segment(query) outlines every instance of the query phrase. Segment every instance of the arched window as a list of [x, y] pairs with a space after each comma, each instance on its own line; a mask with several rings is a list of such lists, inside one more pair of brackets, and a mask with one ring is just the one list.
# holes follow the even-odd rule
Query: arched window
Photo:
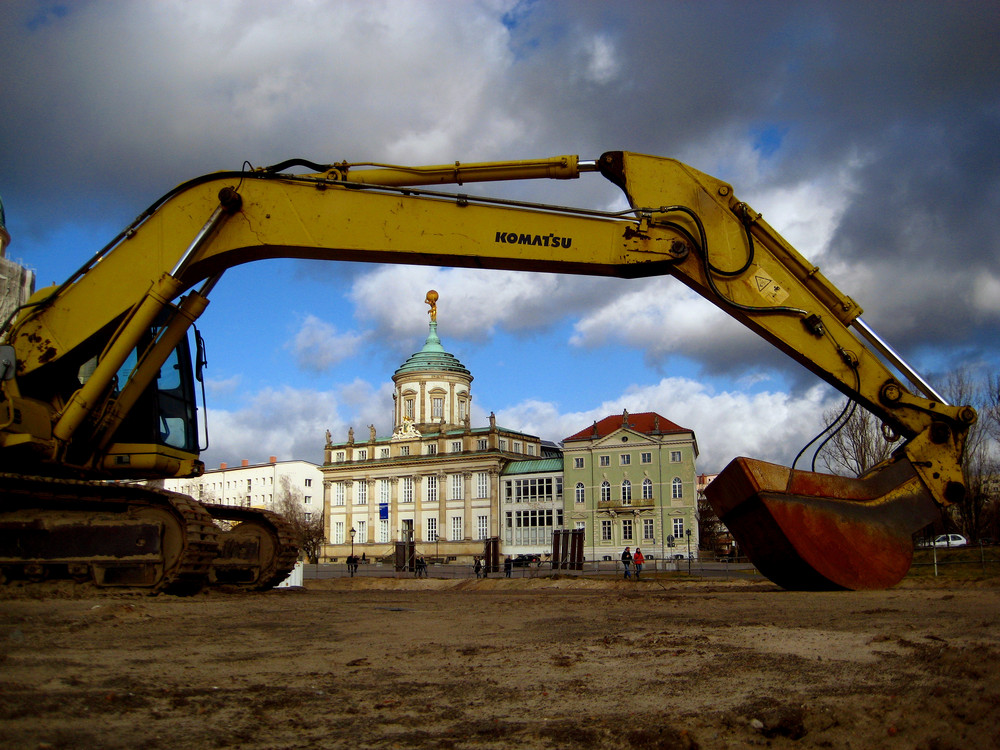
[[623, 505], [631, 505], [632, 493], [631, 482], [627, 479], [622, 481], [621, 490], [621, 500]]
[[601, 483], [601, 502], [610, 502], [611, 498], [610, 483], [606, 480]]
[[671, 484], [672, 494], [672, 499], [681, 499], [683, 496], [683, 485], [682, 480], [678, 477], [674, 477]]
[[585, 503], [585, 486], [582, 482], [578, 482], [576, 486], [575, 491], [575, 499], [577, 503]]
[[642, 499], [653, 499], [653, 484], [650, 478], [644, 478], [642, 486]]

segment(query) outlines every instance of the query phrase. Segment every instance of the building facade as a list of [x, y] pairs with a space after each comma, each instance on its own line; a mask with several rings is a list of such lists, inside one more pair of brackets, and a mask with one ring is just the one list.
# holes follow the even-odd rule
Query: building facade
[[165, 489], [185, 494], [205, 503], [257, 508], [274, 511], [280, 509], [281, 492], [287, 491], [302, 508], [307, 522], [323, 512], [322, 489], [322, 473], [316, 464], [301, 460], [279, 461], [272, 455], [267, 463], [253, 464], [244, 459], [239, 466], [230, 467], [223, 462], [218, 469], [206, 471], [202, 476], [193, 478], [167, 479], [163, 481]]
[[472, 376], [456, 357], [445, 351], [437, 332], [436, 292], [429, 292], [426, 301], [431, 305], [429, 333], [423, 347], [394, 372], [393, 432], [379, 437], [371, 424], [366, 438], [358, 439], [350, 428], [345, 442], [335, 442], [328, 431], [322, 468], [327, 541], [322, 558], [331, 561], [342, 560], [352, 553], [371, 559], [387, 559], [392, 553], [396, 542], [413, 540], [418, 555], [444, 561], [467, 562], [484, 553], [485, 541], [502, 536], [501, 477], [512, 462], [543, 458], [540, 438], [500, 427], [491, 413], [488, 426], [471, 426]]
[[29, 298], [34, 291], [35, 283], [35, 272], [7, 257], [6, 251], [11, 239], [5, 225], [5, 216], [2, 202], [0, 202], [0, 321], [4, 321], [22, 304]]
[[653, 412], [630, 414], [626, 411], [622, 415], [606, 417], [563, 441], [565, 520], [567, 528], [585, 528], [585, 554], [589, 560], [616, 560], [624, 547], [640, 547], [647, 558], [696, 557], [699, 543], [697, 517], [697, 477], [695, 466], [698, 450], [694, 433]]
[[561, 452], [545, 458], [514, 461], [508, 464], [501, 477], [501, 515], [503, 526], [500, 536], [501, 547], [504, 555], [536, 555], [543, 559], [552, 552], [552, 532], [564, 528], [563, 464]]

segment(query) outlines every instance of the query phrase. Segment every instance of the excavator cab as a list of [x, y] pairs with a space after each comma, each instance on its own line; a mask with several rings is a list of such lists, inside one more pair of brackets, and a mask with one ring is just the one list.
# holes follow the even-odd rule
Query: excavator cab
[[[109, 450], [103, 460], [105, 469], [112, 472], [128, 472], [131, 477], [138, 470], [150, 476], [162, 476], [165, 469], [175, 476], [200, 474], [203, 466], [196, 458], [200, 450], [195, 382], [189, 338], [183, 336], [160, 367], [154, 378], [138, 398], [114, 434]], [[116, 381], [125, 385], [139, 369], [137, 353], [155, 341], [160, 333], [159, 327], [153, 327], [147, 340], [134, 350], [120, 370]]]

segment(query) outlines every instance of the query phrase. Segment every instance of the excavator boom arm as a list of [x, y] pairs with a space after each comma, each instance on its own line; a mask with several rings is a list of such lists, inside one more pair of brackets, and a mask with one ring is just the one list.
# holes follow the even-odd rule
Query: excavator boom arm
[[[51, 442], [50, 458], [59, 461], [66, 443], [88, 441], [104, 452], [138, 394], [147, 386], [175, 340], [203, 309], [209, 292], [226, 268], [260, 259], [280, 257], [491, 268], [632, 278], [668, 274], [675, 277], [877, 415], [908, 441], [897, 457], [913, 466], [923, 489], [941, 506], [957, 500], [962, 492], [959, 460], [974, 410], [946, 405], [926, 386], [924, 395], [914, 395], [884, 362], [885, 348], [872, 345], [874, 333], [860, 320], [861, 308], [832, 284], [735, 195], [731, 186], [674, 160], [624, 152], [608, 152], [592, 163], [570, 156], [530, 161], [406, 168], [375, 165], [312, 165], [315, 173], [299, 175], [281, 171], [299, 161], [268, 169], [205, 176], [175, 190], [68, 284], [39, 292], [16, 322], [7, 339], [16, 353], [17, 376], [33, 399], [45, 401], [44, 389], [63, 360], [76, 364], [92, 356], [97, 366], [82, 387], [67, 399], [52, 399], [52, 434], [32, 439]], [[569, 179], [597, 170], [623, 190], [632, 208], [613, 213], [441, 192], [417, 186], [541, 178]], [[133, 374], [134, 384], [112, 395], [111, 382], [151, 324], [184, 292], [189, 295], [168, 318], [169, 341], [149, 346]]]

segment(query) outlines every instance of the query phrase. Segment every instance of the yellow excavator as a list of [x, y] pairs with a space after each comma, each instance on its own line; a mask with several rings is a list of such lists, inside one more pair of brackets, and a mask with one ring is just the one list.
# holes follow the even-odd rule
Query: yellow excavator
[[[119, 481], [200, 474], [195, 392], [202, 360], [200, 341], [192, 359], [189, 333], [226, 268], [273, 257], [437, 265], [634, 278], [673, 275], [878, 417], [903, 440], [890, 459], [861, 478], [842, 478], [737, 457], [705, 491], [722, 520], [762, 574], [787, 589], [858, 589], [891, 587], [905, 575], [912, 561], [912, 535], [964, 496], [960, 460], [975, 410], [948, 404], [863, 322], [860, 308], [781, 238], [728, 184], [674, 160], [627, 152], [609, 152], [590, 162], [566, 155], [542, 160], [413, 167], [292, 160], [269, 167], [210, 174], [184, 183], [163, 196], [61, 285], [40, 290], [5, 323], [0, 346], [0, 565], [5, 581], [68, 579], [143, 590], [188, 593], [212, 582], [263, 588], [286, 574], [298, 551], [279, 519], [266, 512], [201, 504], [188, 497]], [[597, 172], [625, 192], [630, 209], [608, 212], [443, 191], [438, 186], [477, 182], [575, 178]]]

